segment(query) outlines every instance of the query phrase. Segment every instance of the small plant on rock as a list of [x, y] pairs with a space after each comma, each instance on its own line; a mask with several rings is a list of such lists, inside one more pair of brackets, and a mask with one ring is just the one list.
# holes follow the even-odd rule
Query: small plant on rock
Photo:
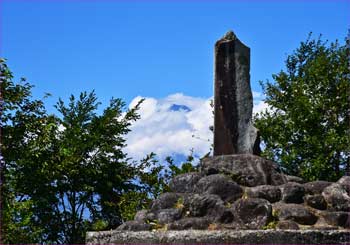
[[208, 230], [218, 230], [219, 226], [218, 228], [218, 224], [214, 223], [211, 223], [210, 225], [209, 223]]
[[180, 197], [175, 204], [174, 208], [179, 209], [185, 208], [184, 207], [184, 199], [181, 197]]
[[276, 229], [276, 228], [278, 221], [276, 220], [274, 220], [270, 222], [266, 225], [262, 227], [263, 230]]
[[227, 208], [231, 208], [232, 207], [232, 203], [228, 202], [226, 203], [225, 204], [226, 209]]

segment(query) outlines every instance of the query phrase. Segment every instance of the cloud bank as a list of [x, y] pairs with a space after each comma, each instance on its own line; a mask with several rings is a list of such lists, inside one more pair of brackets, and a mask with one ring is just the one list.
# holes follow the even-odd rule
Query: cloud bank
[[[156, 153], [159, 158], [163, 159], [167, 156], [183, 155], [187, 156], [192, 148], [197, 157], [203, 156], [210, 151], [213, 137], [209, 127], [213, 125], [213, 118], [212, 109], [210, 105], [212, 98], [204, 98], [187, 96], [181, 93], [176, 93], [160, 99], [138, 96], [133, 99], [129, 106], [130, 109], [135, 106], [140, 99], [145, 98], [138, 112], [141, 117], [138, 121], [134, 122], [129, 133], [126, 138], [127, 142], [126, 153], [135, 160], [141, 159], [151, 152]], [[262, 93], [253, 92], [254, 102], [254, 113], [263, 110], [268, 106], [262, 102]]]

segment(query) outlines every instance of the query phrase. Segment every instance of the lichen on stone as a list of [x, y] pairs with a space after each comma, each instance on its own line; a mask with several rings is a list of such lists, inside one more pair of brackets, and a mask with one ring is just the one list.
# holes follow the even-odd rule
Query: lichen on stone
[[263, 230], [267, 230], [271, 229], [275, 230], [278, 222], [278, 220], [273, 220], [271, 221], [266, 225], [262, 227]]
[[179, 209], [185, 208], [184, 207], [184, 201], [183, 197], [180, 197], [177, 201], [174, 206], [174, 208]]

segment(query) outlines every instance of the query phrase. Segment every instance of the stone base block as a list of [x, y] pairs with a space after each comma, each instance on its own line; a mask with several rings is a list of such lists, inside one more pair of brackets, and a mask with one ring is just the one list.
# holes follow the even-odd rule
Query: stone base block
[[350, 244], [350, 229], [346, 230], [242, 230], [236, 231], [226, 230], [222, 231], [216, 230], [211, 231], [195, 230], [171, 231], [142, 231], [138, 232], [122, 231], [116, 231], [88, 232], [86, 238], [86, 244], [171, 244]]

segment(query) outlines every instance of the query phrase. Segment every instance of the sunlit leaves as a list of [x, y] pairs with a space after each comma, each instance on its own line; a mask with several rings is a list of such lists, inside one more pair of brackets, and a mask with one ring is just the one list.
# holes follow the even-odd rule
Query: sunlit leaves
[[256, 125], [259, 129], [266, 147], [262, 154], [278, 162], [287, 173], [301, 176], [308, 180], [321, 179], [334, 180], [343, 174], [350, 157], [349, 148], [350, 144], [349, 125], [349, 116], [350, 112], [348, 100], [350, 89], [349, 72], [345, 46], [340, 46], [338, 42], [330, 43], [322, 41], [321, 37], [315, 40], [311, 39], [311, 34], [306, 41], [301, 43], [299, 48], [286, 58], [286, 69], [272, 76], [274, 81], [262, 83], [266, 96], [266, 103], [270, 106], [270, 110], [262, 113], [256, 119]]

